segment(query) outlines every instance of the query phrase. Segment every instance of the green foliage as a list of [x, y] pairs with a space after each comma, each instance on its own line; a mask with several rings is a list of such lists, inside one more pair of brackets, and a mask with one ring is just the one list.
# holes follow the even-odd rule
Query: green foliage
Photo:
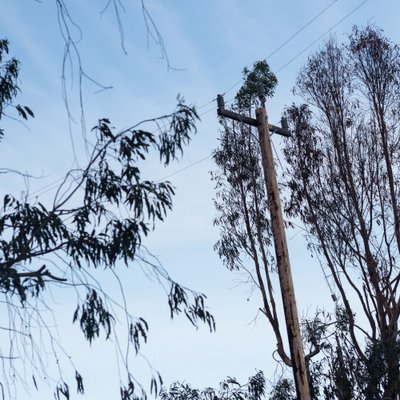
[[106, 332], [106, 339], [110, 338], [112, 324], [114, 317], [105, 308], [102, 300], [98, 295], [96, 291], [92, 289], [87, 294], [85, 303], [77, 307], [73, 317], [73, 322], [79, 321], [81, 329], [84, 334], [86, 339], [91, 343], [94, 338], [99, 336], [100, 332], [100, 327], [103, 327]]
[[[7, 59], [7, 56], [9, 52], [9, 43], [7, 39], [0, 39], [0, 121], [4, 115], [4, 110], [8, 107], [12, 105], [13, 100], [17, 95], [19, 91], [18, 82], [19, 69], [20, 65], [19, 61], [14, 57]], [[32, 110], [26, 106], [17, 105], [13, 106], [17, 111], [20, 117], [24, 118], [26, 120], [29, 116], [34, 117]], [[4, 135], [4, 130], [0, 128], [0, 140]]]
[[[245, 124], [226, 120], [221, 120], [220, 144], [213, 154], [213, 158], [219, 171], [211, 172], [212, 179], [215, 183], [216, 197], [214, 202], [218, 215], [214, 222], [220, 229], [221, 237], [214, 247], [226, 265], [230, 270], [241, 269], [243, 253], [253, 258], [255, 249], [252, 247], [253, 235], [256, 239], [258, 251], [262, 252], [270, 243], [270, 223], [265, 211], [268, 208], [264, 186], [262, 165], [257, 134], [251, 127]], [[251, 113], [251, 107], [256, 104], [260, 96], [272, 97], [278, 80], [270, 70], [268, 63], [264, 60], [255, 62], [251, 71], [246, 66], [243, 70], [244, 82], [235, 97], [233, 108], [245, 114]]]
[[243, 261], [247, 256], [254, 257], [251, 238], [256, 237], [256, 246], [259, 253], [270, 244], [270, 222], [267, 215], [264, 211], [268, 208], [262, 177], [262, 165], [257, 140], [249, 128], [239, 123], [224, 122], [220, 137], [220, 146], [214, 151], [213, 158], [219, 170], [212, 173], [212, 179], [215, 183], [216, 195], [214, 202], [218, 214], [213, 223], [220, 228], [220, 238], [215, 245], [214, 248], [229, 270], [238, 270], [243, 266]]
[[[108, 298], [99, 287], [94, 287], [87, 281], [86, 270], [92, 267], [116, 268], [120, 261], [128, 266], [135, 260], [143, 238], [154, 228], [157, 221], [162, 221], [172, 206], [173, 186], [168, 182], [154, 182], [141, 179], [139, 164], [145, 161], [151, 149], [159, 154], [160, 161], [166, 165], [176, 159], [190, 139], [190, 133], [195, 130], [196, 110], [187, 106], [180, 97], [177, 108], [172, 114], [156, 120], [166, 127], [158, 135], [132, 127], [116, 134], [108, 119], [101, 119], [93, 131], [98, 138], [86, 168], [69, 173], [60, 187], [50, 209], [40, 202], [32, 204], [18, 200], [10, 195], [4, 197], [0, 223], [0, 289], [5, 296], [17, 296], [22, 304], [29, 302], [29, 297], [40, 297], [43, 290], [52, 283], [81, 286], [88, 291], [85, 300], [78, 304], [73, 317], [73, 322], [78, 322], [86, 339], [91, 342], [104, 330], [106, 340], [112, 335], [115, 317], [108, 306]], [[205, 322], [212, 331], [215, 327], [214, 318], [205, 307], [205, 296], [185, 289], [171, 279], [163, 268], [148, 262], [149, 267], [170, 285], [169, 303], [172, 317], [183, 312], [195, 327], [199, 321]], [[129, 340], [134, 344], [135, 352], [139, 351], [141, 342], [147, 340], [148, 325], [144, 319], [131, 317], [126, 310], [129, 327]], [[68, 385], [64, 383], [57, 388], [57, 396], [69, 397]], [[122, 398], [132, 398], [133, 385], [121, 390]], [[55, 263], [54, 256], [66, 261]], [[43, 259], [40, 269], [33, 267]], [[128, 210], [125, 217], [120, 208]], [[83, 390], [82, 378], [78, 386]], [[75, 202], [71, 208], [69, 202]]]
[[[118, 132], [107, 118], [100, 119], [92, 131], [94, 145], [86, 165], [81, 169], [71, 170], [65, 177], [51, 202], [44, 202], [26, 197], [19, 199], [9, 193], [4, 196], [0, 214], [0, 294], [10, 316], [10, 332], [21, 337], [22, 347], [11, 345], [9, 367], [14, 375], [19, 376], [12, 359], [25, 356], [17, 350], [23, 348], [26, 353], [32, 354], [29, 365], [42, 376], [46, 373], [42, 354], [53, 354], [60, 375], [55, 388], [55, 398], [70, 399], [70, 385], [63, 378], [63, 368], [58, 352], [66, 355], [66, 362], [71, 363], [65, 350], [55, 337], [55, 333], [43, 317], [43, 309], [50, 309], [45, 291], [51, 287], [68, 289], [72, 287], [77, 295], [77, 305], [72, 319], [80, 328], [86, 340], [91, 343], [103, 333], [105, 338], [120, 343], [115, 327], [122, 313], [126, 324], [127, 342], [126, 354], [119, 360], [127, 374], [127, 384], [120, 387], [121, 399], [146, 398], [146, 391], [130, 372], [129, 359], [130, 346], [139, 354], [142, 343], [146, 342], [149, 328], [145, 319], [131, 315], [125, 303], [120, 304], [103, 289], [100, 277], [107, 271], [120, 283], [117, 270], [123, 264], [130, 268], [137, 260], [170, 291], [168, 296], [171, 318], [182, 312], [195, 327], [200, 322], [206, 323], [211, 331], [215, 329], [214, 318], [207, 309], [204, 295], [183, 287], [173, 280], [162, 266], [142, 245], [142, 241], [171, 210], [174, 189], [170, 181], [158, 182], [142, 179], [141, 170], [150, 154], [158, 156], [162, 164], [167, 165], [179, 158], [196, 130], [195, 124], [199, 117], [194, 107], [186, 105], [183, 98], [178, 96], [176, 109], [172, 113], [144, 122], [153, 124], [158, 128], [153, 132], [141, 128], [142, 122]], [[13, 59], [0, 64], [0, 118], [6, 106], [11, 106], [17, 92], [18, 62]], [[151, 367], [151, 390], [157, 394], [162, 384], [162, 378]], [[84, 392], [83, 378], [73, 365], [78, 394]], [[15, 106], [22, 119], [33, 115], [29, 107]], [[8, 41], [0, 41], [0, 58], [8, 53]], [[39, 345], [46, 341], [51, 344], [51, 353]], [[38, 388], [36, 377], [32, 374], [34, 386]], [[4, 371], [8, 361], [3, 359]], [[20, 323], [22, 330], [15, 328]]]
[[195, 297], [194, 302], [190, 304], [188, 296], [186, 292], [182, 287], [175, 283], [172, 283], [168, 299], [171, 314], [171, 318], [173, 318], [174, 314], [179, 314], [182, 310], [181, 308], [183, 305], [184, 313], [191, 323], [195, 326], [197, 326], [197, 319], [205, 323], [209, 326], [210, 331], [215, 330], [215, 322], [213, 317], [210, 313], [205, 307], [205, 296], [200, 294]]
[[[386, 387], [390, 384], [392, 379], [391, 374], [396, 374], [397, 370], [393, 369], [393, 365], [398, 365], [400, 358], [400, 340], [386, 341], [381, 340], [368, 343], [366, 351], [367, 361], [364, 367], [364, 395], [367, 400], [377, 400], [382, 398], [382, 388]], [[400, 394], [400, 386], [397, 382], [396, 393]], [[398, 374], [394, 377], [398, 379]]]
[[211, 388], [207, 388], [203, 390], [195, 389], [189, 385], [181, 382], [176, 382], [171, 385], [169, 389], [163, 388], [159, 396], [161, 400], [260, 400], [264, 397], [266, 389], [265, 384], [265, 379], [262, 372], [260, 371], [252, 377], [250, 377], [248, 383], [241, 385], [235, 378], [229, 377], [225, 380], [221, 382], [218, 389]]
[[252, 70], [249, 70], [246, 66], [243, 70], [244, 83], [238, 92], [235, 98], [236, 103], [239, 109], [245, 110], [250, 108], [252, 106], [256, 105], [260, 98], [272, 97], [276, 86], [278, 82], [276, 77], [270, 68], [266, 60], [254, 62]]
[[9, 52], [9, 42], [5, 39], [1, 39], [0, 42], [0, 119], [3, 114], [4, 108], [9, 105], [17, 94], [19, 89], [17, 84], [17, 80], [19, 71], [19, 62], [17, 59], [13, 58], [7, 60], [6, 57]]
[[274, 386], [273, 390], [270, 394], [269, 400], [294, 400], [296, 399], [295, 392], [294, 382], [286, 378], [281, 378]]
[[[89, 266], [97, 267], [101, 265], [112, 268], [119, 259], [126, 264], [133, 261], [142, 239], [155, 225], [156, 220], [163, 220], [168, 210], [172, 208], [173, 187], [169, 182], [161, 182], [157, 183], [141, 179], [138, 162], [144, 160], [151, 147], [159, 153], [161, 159], [165, 164], [176, 158], [176, 150], [182, 151], [182, 143], [189, 141], [188, 133], [193, 127], [193, 120], [198, 117], [193, 109], [190, 114], [186, 105], [180, 103], [176, 112], [172, 115], [175, 120], [182, 118], [178, 125], [174, 121], [170, 124], [176, 130], [172, 138], [165, 130], [157, 139], [152, 133], [131, 129], [127, 130], [116, 135], [113, 134], [108, 120], [102, 119], [94, 129], [97, 134], [97, 142], [87, 167], [82, 171], [71, 171], [60, 188], [51, 210], [41, 203], [33, 204], [18, 200], [10, 195], [5, 196], [3, 204], [3, 212], [0, 218], [0, 234], [8, 239], [0, 241], [0, 256], [4, 285], [12, 279], [23, 277], [27, 279], [42, 277], [53, 278], [45, 268], [39, 271], [15, 275], [15, 267], [55, 251], [60, 251], [78, 267]], [[80, 206], [69, 209], [65, 206], [76, 196], [79, 200], [78, 189], [83, 189]], [[123, 219], [113, 212], [114, 207], [124, 206], [131, 212]], [[24, 285], [18, 285], [21, 293], [25, 293], [25, 288], [30, 287], [32, 282], [28, 282]], [[63, 186], [70, 185], [72, 177], [76, 183], [67, 193]]]

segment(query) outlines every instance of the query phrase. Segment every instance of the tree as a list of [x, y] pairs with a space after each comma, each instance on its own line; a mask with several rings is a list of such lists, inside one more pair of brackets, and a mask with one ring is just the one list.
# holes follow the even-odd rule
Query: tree
[[[262, 301], [261, 312], [265, 315], [273, 330], [277, 343], [277, 352], [281, 360], [288, 366], [292, 367], [292, 360], [285, 350], [284, 339], [280, 327], [278, 305], [275, 297], [273, 275], [276, 269], [271, 240], [272, 236], [271, 225], [267, 211], [269, 207], [263, 176], [263, 169], [258, 135], [251, 126], [238, 122], [230, 122], [222, 121], [222, 128], [219, 147], [214, 153], [214, 159], [219, 170], [212, 175], [217, 193], [215, 203], [218, 215], [214, 223], [220, 227], [221, 239], [216, 243], [215, 248], [227, 267], [231, 270], [245, 270], [249, 275], [249, 280], [260, 293]], [[251, 116], [252, 107], [256, 105], [259, 97], [269, 97], [273, 95], [277, 80], [265, 60], [255, 63], [251, 72], [246, 68], [243, 72], [245, 80], [235, 99], [233, 109], [241, 114]]]
[[[0, 216], [0, 289], [3, 317], [1, 329], [7, 332], [0, 348], [4, 374], [0, 385], [4, 399], [6, 390], [11, 398], [14, 385], [30, 386], [25, 377], [30, 374], [33, 386], [37, 388], [41, 376], [46, 378], [49, 350], [52, 355], [52, 364], [58, 368], [59, 375], [55, 380], [55, 398], [70, 399], [70, 382], [65, 381], [62, 370], [69, 365], [74, 372], [77, 392], [84, 393], [84, 379], [72, 362], [44, 315], [49, 307], [46, 291], [53, 287], [59, 290], [71, 290], [76, 293], [78, 301], [72, 320], [78, 325], [89, 343], [101, 336], [119, 343], [116, 328], [120, 312], [124, 316], [127, 341], [125, 353], [120, 349], [121, 357], [120, 362], [125, 372], [125, 384], [120, 387], [121, 399], [125, 400], [146, 397], [146, 392], [130, 370], [129, 357], [132, 348], [138, 354], [141, 344], [147, 340], [148, 325], [142, 317], [132, 315], [125, 305], [117, 303], [102, 287], [101, 270], [105, 269], [118, 280], [118, 268], [122, 265], [130, 266], [138, 259], [169, 288], [168, 301], [171, 317], [183, 312], [194, 326], [203, 321], [213, 330], [215, 321], [206, 308], [204, 295], [185, 288], [174, 281], [160, 264], [156, 263], [146, 248], [142, 247], [142, 239], [154, 229], [158, 221], [162, 221], [172, 207], [173, 187], [170, 182], [156, 182], [141, 179], [140, 169], [150, 153], [156, 153], [165, 166], [179, 158], [195, 130], [198, 116], [194, 107], [187, 105], [179, 96], [177, 108], [170, 114], [147, 121], [140, 122], [126, 129], [117, 131], [105, 117], [92, 129], [94, 143], [88, 162], [84, 167], [69, 171], [51, 201], [30, 200], [28, 196], [20, 199], [10, 194], [4, 196]], [[0, 65], [1, 80], [0, 105], [1, 117], [6, 106], [11, 106], [17, 93], [18, 60], [12, 60]], [[151, 390], [157, 393], [162, 381], [157, 371], [152, 371]], [[153, 133], [140, 128], [144, 122], [154, 122], [157, 128]], [[8, 52], [8, 43], [1, 40], [0, 59]], [[32, 115], [28, 107], [19, 109], [16, 110]], [[49, 348], [41, 346], [46, 341]]]
[[334, 39], [329, 40], [321, 50], [311, 56], [297, 79], [296, 92], [304, 98], [305, 104], [289, 107], [287, 114], [293, 134], [285, 149], [287, 185], [291, 192], [287, 207], [289, 216], [301, 218], [309, 233], [309, 245], [312, 251], [322, 256], [336, 304], [335, 323], [326, 324], [320, 341], [323, 345], [326, 364], [320, 366], [327, 376], [319, 382], [324, 398], [398, 399], [400, 391], [400, 349], [398, 320], [400, 312], [399, 271], [400, 233], [399, 195], [400, 181], [400, 151], [399, 144], [400, 56], [399, 47], [384, 36], [380, 30], [368, 25], [365, 29], [354, 28], [347, 44], [338, 45]]

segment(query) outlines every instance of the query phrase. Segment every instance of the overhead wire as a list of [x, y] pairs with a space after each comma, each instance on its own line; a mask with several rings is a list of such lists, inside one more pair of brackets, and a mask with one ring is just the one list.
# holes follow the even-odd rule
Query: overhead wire
[[[355, 7], [337, 22], [333, 25], [326, 31], [318, 37], [294, 57], [277, 70], [274, 73], [278, 73], [289, 65], [301, 55], [321, 39], [325, 36], [333, 29], [354, 13], [366, 3], [368, 2], [368, 0], [364, 0]], [[327, 284], [332, 298], [336, 305], [338, 301], [337, 297], [320, 259], [317, 253], [317, 259], [325, 280]], [[305, 228], [294, 223], [299, 229], [297, 232], [288, 239], [293, 240], [301, 231], [305, 231], [309, 235], [309, 231]], [[278, 153], [273, 142], [271, 142], [274, 151], [280, 165], [283, 170], [283, 166]], [[307, 26], [317, 18], [327, 9], [334, 4], [338, 0], [335, 0], [315, 18], [310, 22]], [[277, 49], [279, 50], [285, 45], [294, 37], [304, 29], [305, 27], [300, 30], [281, 46]], [[226, 91], [223, 93], [225, 94], [242, 82], [242, 79]], [[270, 54], [267, 59], [277, 52], [276, 51]], [[230, 102], [233, 98], [227, 101]]]
[[[332, 284], [326, 272], [322, 262], [317, 251], [314, 252], [314, 253], [318, 262], [318, 263], [328, 287], [331, 297], [335, 304], [336, 308], [338, 304], [338, 297], [336, 294]], [[291, 241], [292, 240], [299, 234], [303, 231], [307, 236], [311, 236], [309, 230], [305, 228], [305, 227], [291, 221], [291, 224], [297, 227], [298, 231], [287, 240]]]
[[[305, 29], [320, 17], [338, 1], [339, 0], [333, 0], [332, 2], [316, 15], [300, 28], [292, 35], [280, 45], [271, 53], [266, 57], [266, 60], [268, 60], [280, 50], [284, 47], [296, 37]], [[242, 83], [243, 79], [241, 79], [235, 83], [224, 92], [223, 91], [223, 96], [232, 90], [241, 83]]]
[[271, 58], [274, 55], [287, 44], [305, 29], [321, 16], [339, 0], [334, 0], [314, 17], [310, 20], [298, 30], [284, 42], [275, 50], [267, 57], [267, 59]]
[[271, 141], [272, 147], [276, 157], [279, 163], [282, 170], [282, 171], [284, 170], [283, 165], [280, 159], [280, 157], [276, 149], [273, 141]]
[[360, 3], [347, 14], [343, 17], [337, 22], [329, 28], [329, 29], [319, 36], [312, 42], [295, 56], [277, 70], [276, 69], [275, 73], [281, 72], [280, 71], [285, 68], [289, 65], [301, 55], [305, 52], [321, 39], [329, 33], [333, 29], [341, 23], [369, 1], [370, 0], [364, 0]]
[[[318, 37], [286, 63], [277, 70], [276, 69], [275, 74], [281, 71], [303, 54], [316, 43], [325, 36], [333, 29], [354, 13], [365, 4], [369, 0], [363, 0], [348, 13], [326, 31]], [[326, 7], [291, 36], [269, 55], [266, 59], [269, 59], [285, 46], [307, 27], [324, 13], [339, 0], [335, 0]], [[212, 157], [212, 153], [182, 168], [177, 170], [161, 179], [163, 180], [167, 179], [193, 167], [203, 162]], [[42, 195], [56, 188], [59, 183], [65, 179], [61, 178], [31, 193], [29, 197]], [[333, 299], [337, 305], [337, 297], [334, 291], [323, 267], [320, 259], [317, 257], [321, 269]], [[216, 97], [197, 107], [198, 110], [202, 109], [216, 101]], [[242, 78], [225, 91], [223, 95], [229, 92], [242, 82]], [[279, 156], [273, 142], [272, 143], [273, 149], [282, 169], [284, 169]], [[303, 230], [309, 232], [303, 227], [297, 226], [301, 229], [289, 238], [289, 241], [293, 239]], [[215, 106], [198, 115], [203, 116], [215, 110]], [[157, 128], [153, 133], [158, 131], [161, 128]], [[231, 102], [234, 98], [232, 98], [226, 102]]]
[[[333, 25], [326, 31], [302, 50], [294, 57], [281, 67], [273, 73], [277, 74], [279, 72], [285, 68], [316, 43], [325, 36], [333, 29], [354, 13], [366, 3], [368, 2], [368, 0], [364, 0], [355, 7], [337, 22]], [[267, 57], [268, 59], [274, 55], [313, 22], [321, 16], [325, 12], [339, 0], [335, 0], [332, 2], [320, 12], [297, 31]], [[241, 79], [224, 92], [223, 96], [244, 80]], [[275, 154], [277, 155], [278, 161], [283, 169], [281, 161], [275, 147], [274, 148]], [[212, 108], [199, 115], [202, 116], [210, 112], [215, 110], [215, 108]], [[200, 107], [203, 107], [210, 104], [216, 100], [216, 98], [207, 103]], [[211, 155], [203, 159], [198, 162], [192, 163], [195, 165], [212, 156]], [[225, 102], [228, 103], [234, 100], [234, 96]]]
[[58, 187], [58, 186], [65, 178], [66, 177], [62, 177], [30, 193], [28, 197], [29, 198], [37, 197], [42, 195]]
[[[271, 53], [267, 56], [266, 60], [270, 59], [273, 56], [278, 52], [296, 37], [305, 29], [321, 16], [337, 2], [340, 0], [334, 0], [330, 3], [317, 14], [307, 22], [301, 27], [293, 34], [280, 45]], [[223, 96], [232, 90], [241, 83], [242, 83], [242, 79], [240, 79], [223, 92]], [[198, 109], [201, 109], [214, 102], [218, 99], [214, 98], [202, 105], [198, 106]]]
[[166, 176], [159, 180], [162, 181], [168, 179], [173, 176], [182, 172], [204, 161], [212, 157], [212, 154], [209, 154], [209, 155], [190, 164]]
[[[333, 29], [364, 5], [369, 0], [363, 0], [348, 13], [326, 31], [320, 35], [307, 46], [286, 63], [273, 73], [275, 74], [281, 71], [289, 65], [311, 47], [330, 32]], [[285, 46], [307, 27], [313, 22], [319, 18], [339, 0], [334, 0], [327, 6], [300, 28], [268, 56], [267, 59], [269, 59]], [[61, 178], [46, 185], [42, 188], [38, 189], [30, 194], [29, 197], [39, 196], [52, 190], [57, 187], [57, 185], [65, 178]], [[200, 163], [211, 157], [211, 153], [210, 155], [199, 160], [175, 172], [168, 176], [169, 177], [174, 175]], [[214, 98], [196, 108], [199, 110], [215, 102], [217, 98]], [[224, 95], [240, 84], [243, 80], [241, 79], [222, 93]], [[199, 117], [203, 116], [215, 110], [215, 106], [200, 114]], [[228, 103], [234, 99], [234, 97], [226, 101]], [[157, 132], [161, 128], [157, 128], [153, 133]]]

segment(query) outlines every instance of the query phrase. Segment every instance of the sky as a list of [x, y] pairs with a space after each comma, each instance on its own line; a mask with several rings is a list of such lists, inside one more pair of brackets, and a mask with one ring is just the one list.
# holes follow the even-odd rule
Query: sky
[[[244, 381], [258, 370], [263, 370], [268, 379], [274, 380], [282, 371], [272, 358], [275, 342], [271, 329], [259, 313], [260, 299], [247, 283], [244, 275], [227, 271], [213, 249], [219, 233], [212, 223], [216, 214], [213, 205], [214, 191], [209, 172], [215, 169], [210, 155], [218, 144], [218, 124], [215, 99], [217, 94], [223, 94], [228, 105], [241, 85], [241, 70], [258, 60], [267, 59], [279, 82], [275, 96], [266, 102], [270, 123], [277, 124], [285, 107], [301, 100], [292, 94], [297, 74], [311, 53], [316, 51], [331, 34], [341, 41], [345, 40], [354, 25], [375, 24], [393, 41], [400, 44], [400, 6], [397, 0], [319, 0], [289, 1], [254, 0], [246, 2], [238, 0], [168, 1], [144, 0], [146, 8], [162, 38], [165, 51], [164, 58], [159, 46], [148, 36], [140, 0], [121, 0], [120, 24], [123, 30], [123, 43], [112, 5], [104, 9], [108, 1], [63, 0], [75, 25], [70, 32], [76, 43], [83, 73], [82, 92], [87, 137], [90, 141], [90, 128], [102, 117], [108, 117], [116, 128], [121, 129], [143, 120], [170, 112], [174, 109], [177, 94], [182, 94], [188, 103], [196, 105], [201, 118], [197, 133], [179, 161], [166, 169], [154, 160], [144, 167], [143, 174], [155, 180], [168, 178], [176, 188], [173, 210], [144, 243], [161, 261], [172, 277], [184, 285], [206, 294], [209, 308], [216, 320], [217, 330], [211, 334], [204, 325], [195, 330], [183, 317], [171, 321], [165, 294], [157, 282], [149, 280], [137, 265], [121, 269], [128, 305], [134, 314], [145, 318], [150, 324], [149, 341], [142, 349], [143, 354], [162, 375], [167, 385], [176, 380], [183, 380], [197, 387], [215, 386], [228, 375]], [[36, 117], [24, 124], [9, 118], [1, 121], [7, 132], [0, 146], [1, 166], [29, 173], [33, 178], [28, 181], [14, 175], [2, 175], [1, 194], [28, 192], [31, 198], [50, 198], [64, 174], [86, 157], [81, 122], [78, 55], [72, 48], [71, 59], [66, 59], [64, 72], [71, 119], [67, 115], [62, 86], [64, 43], [57, 14], [56, 0], [28, 1], [2, 0], [0, 19], [0, 38], [8, 37], [11, 53], [21, 61], [19, 103], [29, 105]], [[77, 302], [67, 293], [54, 291], [52, 295], [60, 338], [86, 379], [86, 399], [119, 398], [114, 344], [95, 343], [90, 347], [82, 338], [78, 328], [70, 323]], [[331, 311], [330, 294], [319, 263], [308, 255], [302, 229], [287, 231], [299, 314], [311, 316], [318, 306]], [[44, 399], [52, 395], [46, 383], [39, 382], [40, 391], [18, 391], [18, 399]], [[135, 372], [146, 379], [146, 360], [140, 356], [135, 362]], [[278, 157], [281, 139], [273, 135]], [[105, 281], [110, 288], [118, 296], [116, 285]]]

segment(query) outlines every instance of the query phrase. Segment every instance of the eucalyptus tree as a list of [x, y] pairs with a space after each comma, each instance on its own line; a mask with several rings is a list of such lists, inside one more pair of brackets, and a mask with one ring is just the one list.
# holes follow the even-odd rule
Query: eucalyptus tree
[[[112, 341], [118, 348], [121, 382], [120, 393], [123, 400], [146, 397], [146, 390], [131, 371], [131, 353], [138, 353], [143, 342], [147, 340], [148, 324], [141, 316], [132, 314], [125, 302], [118, 302], [104, 285], [104, 280], [113, 277], [118, 281], [124, 299], [124, 287], [119, 277], [122, 266], [133, 267], [138, 261], [146, 272], [156, 277], [169, 291], [167, 299], [172, 317], [180, 313], [184, 313], [193, 325], [204, 322], [213, 330], [215, 320], [206, 308], [204, 295], [185, 288], [177, 283], [142, 244], [143, 240], [165, 216], [172, 207], [174, 188], [169, 181], [156, 182], [141, 178], [141, 170], [150, 154], [155, 153], [165, 166], [177, 160], [195, 132], [198, 116], [194, 107], [186, 105], [183, 99], [179, 97], [177, 107], [172, 113], [117, 131], [106, 118], [100, 119], [92, 130], [93, 146], [86, 166], [68, 172], [52, 199], [5, 194], [2, 200], [0, 216], [0, 302], [2, 310], [0, 324], [0, 357], [3, 371], [0, 387], [3, 398], [17, 397], [16, 387], [20, 386], [39, 389], [43, 380], [53, 382], [56, 399], [70, 399], [71, 383], [64, 376], [74, 374], [77, 392], [84, 394], [84, 379], [57, 335], [57, 316], [51, 322], [51, 303], [49, 293], [63, 291], [76, 296], [75, 311], [71, 309], [71, 318], [78, 326], [89, 343], [102, 336]], [[6, 107], [12, 107], [18, 90], [17, 84], [19, 65], [16, 59], [6, 59], [9, 44], [3, 40], [0, 45], [0, 116], [4, 115]], [[151, 390], [158, 394], [162, 381], [160, 375], [152, 369]], [[15, 106], [23, 118], [33, 114], [28, 107]], [[145, 122], [154, 124], [157, 129], [150, 131]], [[122, 331], [118, 326], [125, 320]], [[121, 332], [125, 332], [126, 338], [121, 338]]]
[[295, 91], [304, 98], [305, 104], [294, 105], [286, 111], [293, 134], [285, 149], [287, 185], [291, 192], [286, 211], [291, 216], [300, 217], [308, 230], [309, 247], [322, 258], [336, 303], [336, 318], [328, 323], [319, 325], [323, 332], [318, 338], [322, 346], [326, 362], [319, 365], [321, 371], [325, 371], [325, 378], [319, 381], [321, 392], [327, 398], [398, 399], [400, 391], [400, 373], [399, 369], [400, 351], [398, 318], [400, 314], [400, 140], [400, 49], [375, 28], [368, 26], [364, 29], [354, 28], [347, 43], [340, 45], [334, 40], [329, 40], [323, 48], [311, 56], [298, 77]]
[[[253, 287], [260, 292], [262, 301], [260, 309], [270, 323], [276, 338], [276, 350], [281, 360], [288, 366], [293, 365], [285, 347], [285, 340], [280, 328], [279, 311], [280, 303], [276, 301], [275, 294], [280, 292], [279, 286], [273, 276], [276, 266], [273, 254], [271, 224], [269, 218], [267, 197], [265, 187], [258, 134], [253, 127], [240, 122], [221, 120], [222, 127], [220, 137], [220, 144], [214, 153], [214, 160], [219, 170], [211, 174], [215, 184], [216, 193], [215, 204], [218, 215], [214, 222], [220, 229], [220, 238], [216, 244], [215, 249], [229, 270], [241, 270], [246, 272]], [[255, 63], [252, 70], [245, 68], [243, 72], [244, 78], [244, 84], [237, 93], [232, 109], [243, 115], [251, 116], [252, 109], [257, 106], [259, 97], [271, 97], [277, 84], [277, 79], [270, 69], [266, 61], [260, 61]]]

